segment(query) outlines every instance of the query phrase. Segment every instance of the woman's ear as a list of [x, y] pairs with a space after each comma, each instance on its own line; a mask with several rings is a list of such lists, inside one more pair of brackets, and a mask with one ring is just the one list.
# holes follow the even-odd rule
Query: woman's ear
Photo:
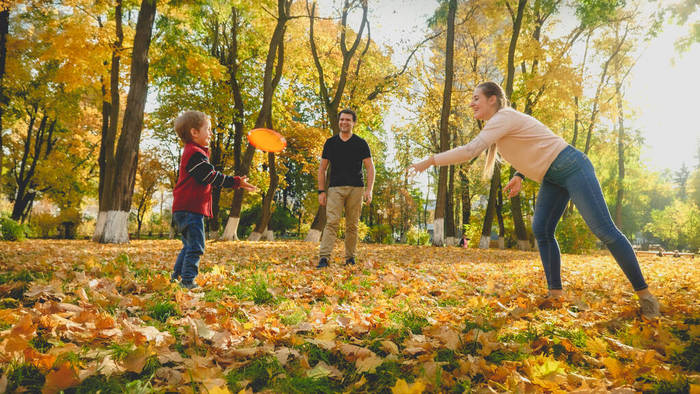
[[495, 95], [493, 95], [487, 98], [489, 105], [491, 105], [497, 107], [498, 107], [498, 97]]

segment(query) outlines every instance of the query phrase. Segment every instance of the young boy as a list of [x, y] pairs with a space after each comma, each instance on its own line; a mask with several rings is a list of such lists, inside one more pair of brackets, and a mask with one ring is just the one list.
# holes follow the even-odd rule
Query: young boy
[[173, 191], [173, 222], [177, 229], [182, 235], [183, 247], [177, 258], [171, 278], [172, 283], [181, 278], [180, 284], [183, 288], [192, 289], [197, 287], [194, 280], [198, 273], [199, 260], [205, 249], [204, 216], [211, 217], [212, 193], [212, 187], [242, 188], [254, 192], [258, 188], [246, 182], [246, 177], [236, 177], [227, 176], [215, 170], [214, 166], [209, 161], [209, 152], [208, 147], [211, 135], [211, 125], [208, 116], [198, 111], [186, 111], [175, 120], [175, 131], [185, 144], [180, 164], [178, 181]]

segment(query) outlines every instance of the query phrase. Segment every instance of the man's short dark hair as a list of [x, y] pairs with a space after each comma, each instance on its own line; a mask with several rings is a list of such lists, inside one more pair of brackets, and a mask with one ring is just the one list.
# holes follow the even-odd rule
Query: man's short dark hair
[[339, 119], [342, 114], [348, 114], [352, 116], [353, 120], [353, 122], [356, 122], [356, 118], [357, 118], [356, 114], [353, 110], [349, 109], [344, 109], [338, 114]]

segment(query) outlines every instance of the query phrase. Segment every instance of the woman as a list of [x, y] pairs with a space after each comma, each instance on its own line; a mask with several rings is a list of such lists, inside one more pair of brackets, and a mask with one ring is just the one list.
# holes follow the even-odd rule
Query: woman
[[485, 82], [476, 87], [471, 104], [475, 119], [487, 121], [479, 135], [466, 145], [432, 156], [409, 167], [409, 171], [422, 172], [432, 165], [442, 166], [469, 161], [488, 148], [484, 176], [487, 180], [492, 175], [497, 151], [518, 171], [504, 189], [511, 197], [518, 194], [526, 176], [541, 184], [536, 203], [533, 224], [533, 230], [538, 246], [547, 281], [550, 297], [562, 297], [563, 293], [560, 275], [560, 250], [554, 235], [557, 224], [571, 199], [593, 233], [606, 245], [634, 288], [639, 298], [642, 314], [648, 318], [659, 317], [659, 303], [650, 292], [642, 274], [635, 254], [628, 240], [616, 227], [611, 218], [593, 167], [586, 155], [569, 145], [536, 119], [509, 107], [502, 88], [494, 82]]

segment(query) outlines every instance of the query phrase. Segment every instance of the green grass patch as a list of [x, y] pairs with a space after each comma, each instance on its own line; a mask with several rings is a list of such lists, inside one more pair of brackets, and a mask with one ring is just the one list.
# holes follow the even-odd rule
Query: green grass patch
[[472, 330], [473, 329], [477, 329], [485, 332], [494, 330], [496, 328], [487, 322], [478, 323], [467, 319], [465, 321], [465, 327], [463, 330], [464, 334]]
[[526, 359], [530, 355], [519, 351], [517, 352], [502, 350], [498, 350], [494, 351], [484, 358], [491, 363], [500, 364], [504, 361], [521, 361]]
[[652, 383], [653, 383], [651, 390], [645, 391], [645, 393], [650, 394], [687, 394], [690, 390], [690, 386], [688, 378], [683, 376], [679, 376], [673, 380], [669, 381], [661, 380], [657, 380], [656, 378], [646, 375], [642, 379]]
[[249, 295], [256, 305], [269, 304], [275, 304], [275, 298], [268, 290], [268, 284], [266, 280], [260, 275], [254, 275], [253, 280], [249, 288]]
[[233, 370], [226, 375], [227, 386], [235, 393], [245, 388], [239, 383], [248, 379], [250, 388], [255, 392], [259, 391], [271, 385], [273, 379], [278, 375], [285, 371], [274, 357], [265, 357], [254, 360], [250, 363], [236, 370]]
[[36, 366], [29, 364], [15, 364], [10, 366], [7, 376], [8, 379], [7, 392], [11, 393], [16, 391], [18, 387], [23, 387], [26, 392], [41, 392], [43, 386], [46, 378]]
[[286, 325], [291, 326], [298, 324], [306, 319], [307, 313], [303, 309], [299, 309], [281, 317], [281, 322]]
[[342, 390], [338, 383], [335, 382], [327, 377], [316, 378], [301, 376], [293, 376], [285, 379], [281, 379], [277, 384], [276, 387], [281, 392], [299, 394], [317, 394], [338, 392]]
[[694, 338], [689, 345], [685, 347], [683, 351], [671, 354], [670, 360], [675, 364], [679, 365], [685, 369], [697, 372], [700, 372], [700, 338]]
[[397, 361], [389, 360], [391, 361], [386, 361], [376, 368], [375, 372], [365, 374], [366, 383], [360, 388], [361, 392], [378, 393], [392, 393], [391, 389], [396, 383], [397, 379], [402, 379], [410, 383], [414, 382], [414, 377], [410, 369], [403, 369], [401, 365]]
[[168, 301], [159, 301], [152, 305], [149, 309], [148, 315], [154, 319], [163, 323], [165, 323], [169, 317], [176, 317], [180, 316], [180, 314], [175, 303]]
[[448, 364], [443, 365], [443, 369], [450, 372], [458, 368], [459, 366], [455, 352], [449, 349], [441, 348], [437, 352], [434, 358], [435, 362], [444, 362]]
[[391, 315], [391, 319], [398, 324], [402, 325], [404, 327], [414, 334], [420, 334], [424, 327], [428, 326], [428, 320], [424, 317], [416, 314], [412, 312], [396, 312]]
[[547, 325], [543, 331], [543, 336], [547, 336], [551, 338], [558, 337], [565, 338], [569, 339], [572, 343], [579, 348], [584, 348], [588, 339], [586, 334], [583, 330], [579, 328], [574, 330], [567, 330], [554, 327], [551, 325]]
[[36, 336], [29, 341], [30, 345], [35, 349], [41, 353], [45, 353], [53, 347], [53, 344], [49, 343], [40, 332]]
[[392, 298], [396, 295], [398, 291], [398, 287], [390, 286], [386, 286], [388, 287], [384, 287], [383, 290], [384, 295], [388, 298]]
[[125, 387], [128, 382], [127, 378], [123, 376], [115, 376], [107, 377], [103, 375], [93, 375], [84, 380], [79, 386], [65, 390], [65, 394], [86, 394], [93, 393], [116, 394], [125, 392]]
[[452, 298], [444, 298], [446, 299], [442, 299], [438, 300], [438, 306], [443, 307], [452, 307], [460, 305], [460, 301], [456, 299]]

